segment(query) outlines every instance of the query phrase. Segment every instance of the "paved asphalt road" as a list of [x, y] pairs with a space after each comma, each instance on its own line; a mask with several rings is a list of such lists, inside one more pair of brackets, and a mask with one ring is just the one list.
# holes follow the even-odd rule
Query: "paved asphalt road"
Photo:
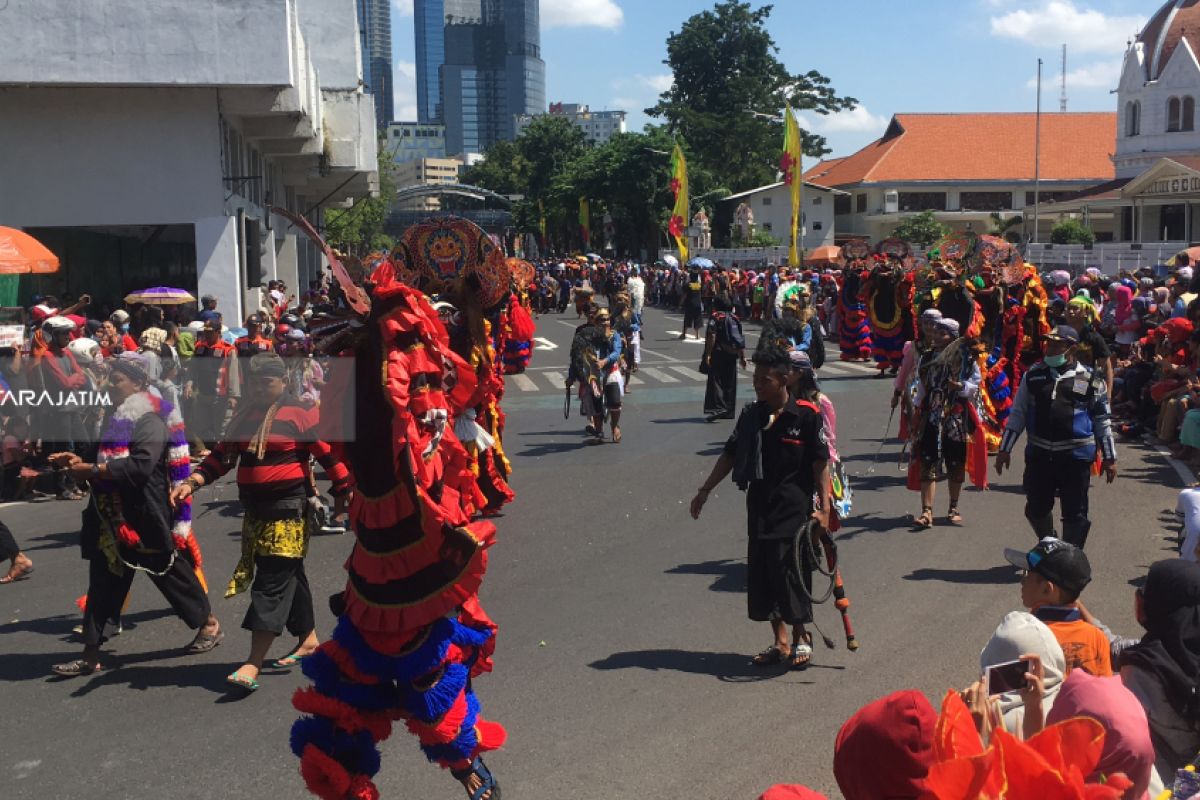
[[[743, 497], [729, 484], [714, 492], [701, 522], [692, 522], [685, 509], [733, 424], [702, 422], [698, 343], [676, 341], [679, 317], [650, 310], [643, 372], [627, 400], [623, 444], [585, 447], [578, 417], [563, 421], [561, 381], [574, 315], [542, 317], [538, 334], [555, 347], [537, 351], [531, 372], [509, 384], [507, 441], [518, 498], [501, 520], [482, 601], [501, 626], [495, 673], [477, 682], [486, 715], [508, 725], [509, 746], [489, 758], [510, 800], [599, 800], [676, 797], [747, 800], [775, 782], [803, 782], [837, 797], [831, 770], [833, 740], [841, 723], [864, 703], [894, 689], [917, 687], [936, 703], [947, 687], [963, 687], [978, 674], [978, 653], [1002, 615], [1019, 604], [1015, 573], [1001, 558], [1001, 548], [1033, 543], [1022, 515], [1019, 472], [963, 499], [967, 527], [911, 532], [907, 522], [919, 506], [896, 467], [897, 445], [887, 445], [873, 475], [868, 470], [887, 420], [888, 385], [862, 368], [830, 363], [822, 383], [839, 408], [839, 443], [854, 479], [855, 513], [839, 537], [844, 571], [862, 649], [855, 655], [844, 650], [836, 610], [819, 608], [817, 621], [840, 642], [837, 650], [819, 649], [807, 672], [762, 672], [748, 666], [748, 656], [769, 643], [767, 627], [747, 621], [742, 593], [745, 549]], [[304, 795], [287, 741], [298, 674], [267, 674], [259, 693], [238, 701], [225, 694], [222, 679], [247, 652], [249, 635], [238, 627], [248, 599], [219, 596], [236, 560], [240, 516], [233, 484], [207, 489], [197, 522], [216, 609], [230, 634], [223, 645], [203, 658], [180, 655], [190, 637], [146, 579], [136, 581], [125, 634], [114, 640], [103, 674], [68, 681], [47, 677], [49, 665], [75, 656], [73, 599], [85, 589], [85, 568], [75, 549], [79, 504], [48, 502], [0, 509], [38, 567], [32, 580], [0, 588], [0, 784], [5, 798], [237, 798]], [[1169, 556], [1170, 514], [1181, 479], [1164, 459], [1141, 445], [1122, 447], [1118, 483], [1094, 488], [1091, 557], [1097, 577], [1083, 599], [1117, 630], [1134, 635], [1131, 584], [1155, 560]], [[460, 786], [425, 760], [402, 729], [384, 744], [384, 766], [377, 780], [386, 798], [461, 798]], [[320, 600], [340, 588], [349, 538], [323, 537], [313, 541], [307, 572]], [[333, 620], [318, 601], [319, 632], [328, 632]]]

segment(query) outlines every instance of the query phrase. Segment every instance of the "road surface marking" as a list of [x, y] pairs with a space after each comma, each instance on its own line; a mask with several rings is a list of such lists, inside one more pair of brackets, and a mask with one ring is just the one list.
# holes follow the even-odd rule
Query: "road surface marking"
[[680, 359], [649, 349], [643, 346], [640, 349], [643, 354], [648, 354], [657, 358], [659, 358], [672, 363], [678, 363]]
[[539, 386], [529, 377], [523, 374], [513, 374], [506, 377], [516, 385], [519, 390], [524, 392], [529, 391], [537, 391]]
[[707, 381], [707, 377], [698, 371], [687, 367], [675, 366], [671, 366], [670, 369], [692, 380]]
[[559, 346], [548, 339], [541, 337], [536, 337], [532, 340], [537, 344], [537, 349], [548, 350], [555, 350]]
[[649, 377], [664, 383], [678, 383], [678, 379], [668, 374], [661, 370], [647, 367], [642, 367], [636, 375], [640, 378], [644, 376]]
[[548, 371], [543, 374], [554, 389], [563, 390], [565, 386], [566, 378], [565, 374], [561, 372], [552, 371]]

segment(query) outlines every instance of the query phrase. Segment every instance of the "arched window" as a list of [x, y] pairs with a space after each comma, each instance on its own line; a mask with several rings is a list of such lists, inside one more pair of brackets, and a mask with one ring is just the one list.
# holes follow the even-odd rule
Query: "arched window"
[[1140, 102], [1134, 101], [1126, 104], [1126, 135], [1132, 137], [1140, 134]]
[[1182, 107], [1182, 113], [1180, 131], [1195, 131], [1195, 102], [1193, 97], [1189, 96], [1183, 98]]
[[1178, 132], [1181, 128], [1180, 124], [1181, 116], [1181, 103], [1180, 99], [1176, 97], [1171, 97], [1168, 102], [1167, 125], [1166, 132]]

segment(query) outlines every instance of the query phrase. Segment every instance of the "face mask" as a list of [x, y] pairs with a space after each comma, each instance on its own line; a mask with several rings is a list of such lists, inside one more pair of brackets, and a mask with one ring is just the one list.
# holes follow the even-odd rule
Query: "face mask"
[[119, 329], [121, 333], [127, 333], [129, 330], [129, 325], [127, 324], [122, 324]]
[[1067, 363], [1067, 355], [1065, 353], [1057, 355], [1049, 355], [1045, 356], [1044, 360], [1047, 365], [1053, 368], [1059, 368], [1063, 366]]

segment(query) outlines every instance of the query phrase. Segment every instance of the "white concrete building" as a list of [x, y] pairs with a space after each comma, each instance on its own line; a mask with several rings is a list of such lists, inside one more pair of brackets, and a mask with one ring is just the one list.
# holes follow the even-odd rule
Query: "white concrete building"
[[[560, 103], [550, 103], [548, 114], [566, 118], [582, 130], [587, 140], [594, 145], [602, 144], [618, 133], [626, 133], [626, 112], [618, 110], [592, 112], [587, 105]], [[517, 135], [521, 133], [538, 115], [519, 115], [517, 119]]]
[[[731, 195], [718, 201], [713, 224], [713, 239], [722, 242], [731, 240], [737, 207], [744, 203], [751, 210], [754, 229], [770, 234], [782, 246], [786, 246], [790, 235], [791, 205], [791, 189], [782, 181], [755, 189]], [[805, 181], [802, 188], [801, 201], [802, 206], [800, 248], [806, 251], [835, 243], [835, 198], [849, 196], [846, 192]]]
[[[421, 158], [397, 164], [393, 173], [393, 179], [398, 191], [419, 185], [452, 185], [458, 183], [463, 161], [453, 158]], [[436, 211], [441, 209], [441, 200], [437, 197], [422, 197], [412, 200], [403, 202], [400, 207], [404, 210]]]
[[74, 294], [90, 292], [98, 303], [113, 303], [130, 290], [167, 283], [217, 297], [227, 325], [236, 326], [257, 303], [258, 284], [280, 277], [296, 288], [321, 270], [320, 252], [266, 208], [273, 205], [303, 213], [319, 224], [321, 209], [378, 191], [376, 126], [371, 98], [362, 92], [362, 67], [354, 0], [244, 0], [234, 3], [175, 0], [119, 4], [65, 0], [11, 0], [4, 13], [4, 43], [0, 53], [0, 224], [27, 229], [61, 256], [64, 269], [33, 284], [40, 290]]

